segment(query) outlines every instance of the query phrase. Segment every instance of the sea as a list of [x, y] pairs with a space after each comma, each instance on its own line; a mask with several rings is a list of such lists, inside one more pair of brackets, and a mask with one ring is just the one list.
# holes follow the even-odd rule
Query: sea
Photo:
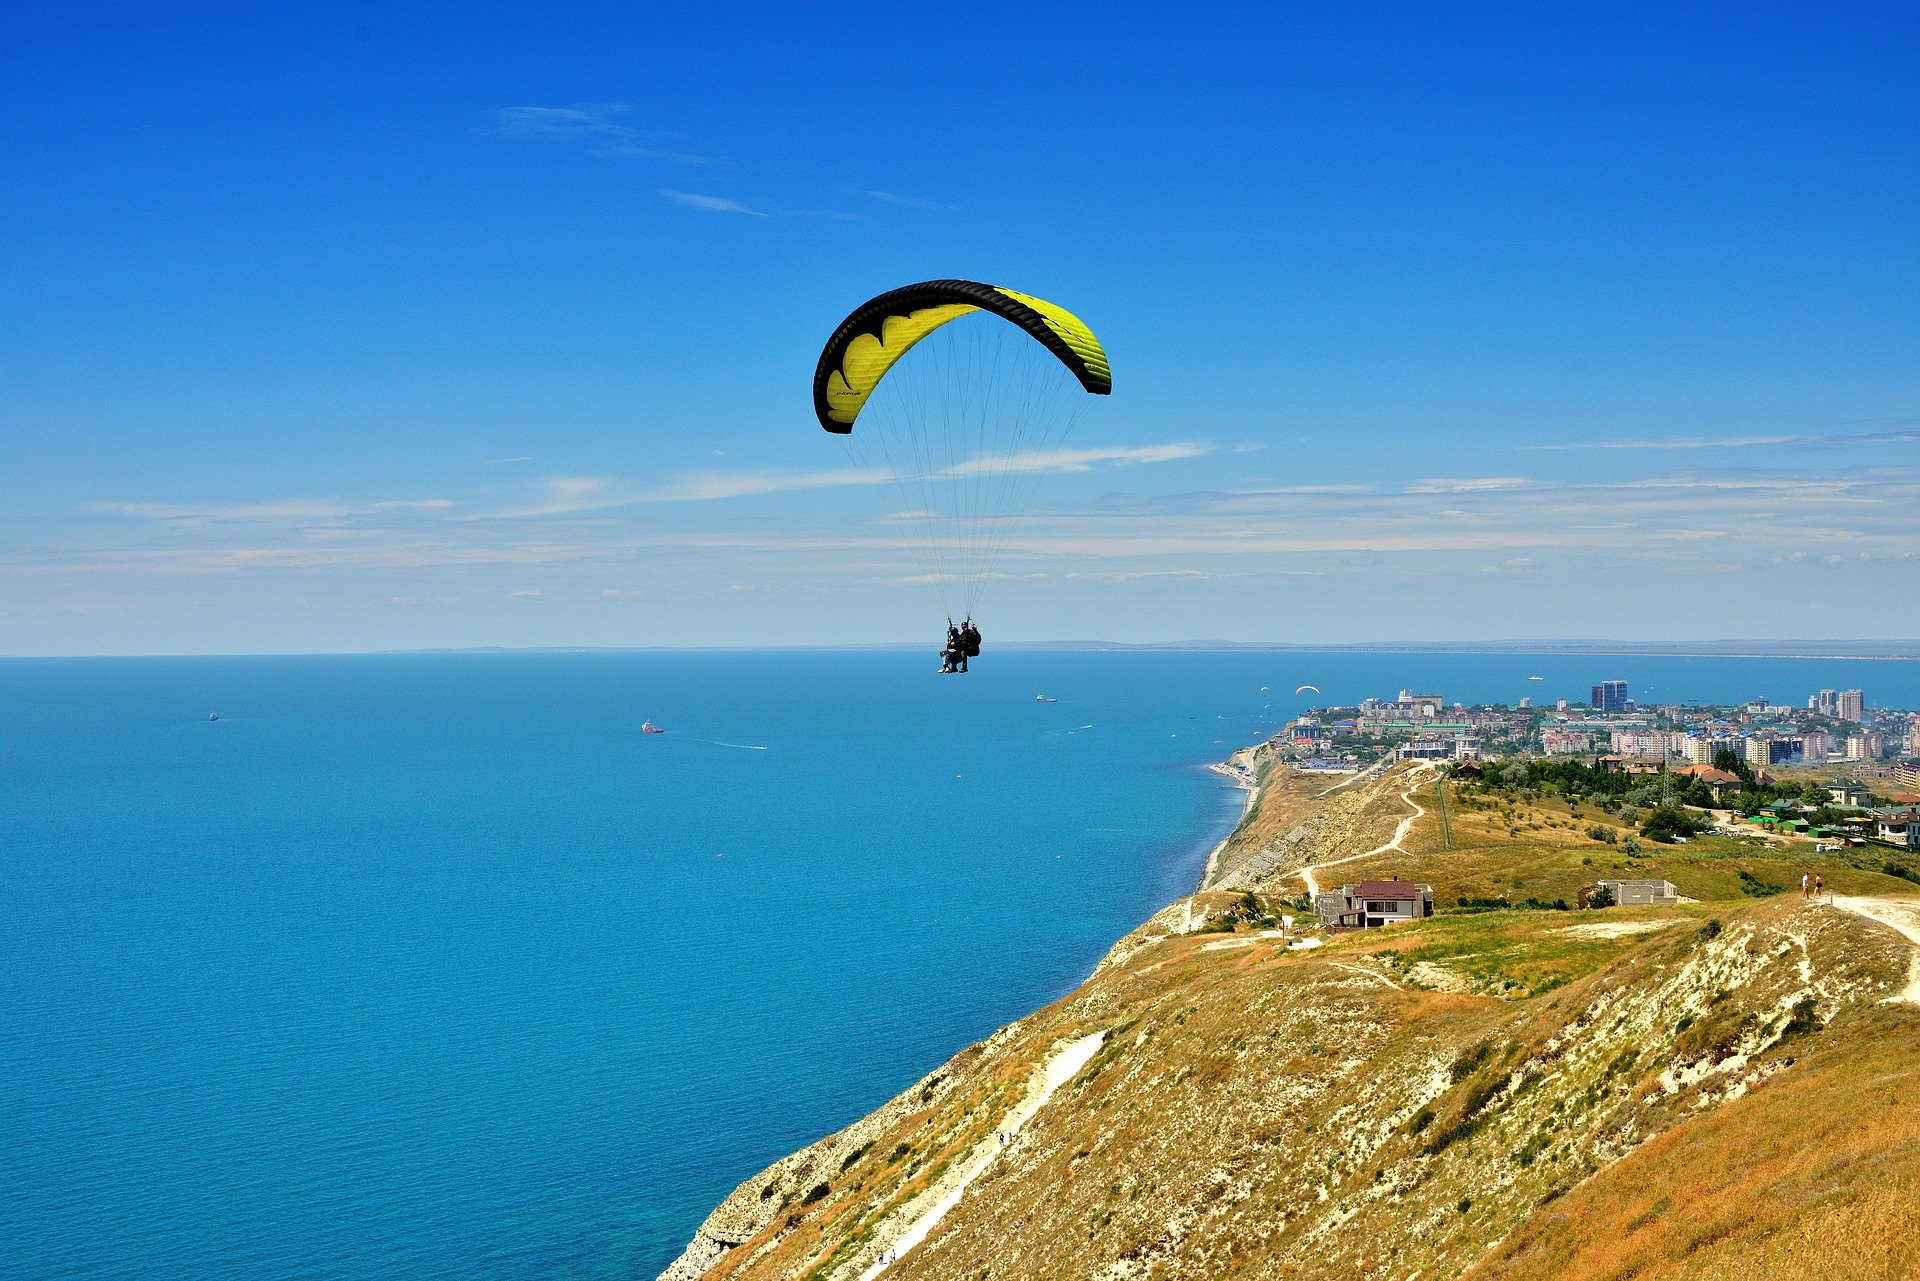
[[932, 654], [807, 652], [535, 653], [0, 661], [0, 1279], [652, 1278], [723, 1195], [767, 1163], [859, 1117], [971, 1042], [1073, 989], [1116, 938], [1189, 888], [1241, 811], [1242, 795], [1204, 768], [1305, 708], [1416, 689], [1463, 701], [1582, 698], [1596, 680], [1625, 678], [1639, 700], [1803, 702], [1815, 688], [1863, 688], [1870, 705], [1920, 706], [1920, 664], [1874, 661], [1436, 653], [989, 651], [966, 676], [936, 676]]

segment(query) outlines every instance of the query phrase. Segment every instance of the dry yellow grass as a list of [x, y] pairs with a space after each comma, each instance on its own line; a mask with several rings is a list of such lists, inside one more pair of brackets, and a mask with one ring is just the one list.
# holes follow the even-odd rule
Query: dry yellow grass
[[1768, 1278], [1867, 1281], [1920, 1276], [1920, 1250], [1913, 1238], [1920, 1195], [1920, 1011], [1882, 1007], [1864, 1012], [1835, 1028], [1800, 1062], [1748, 1096], [1671, 1130], [1600, 1173], [1533, 1217], [1470, 1275], [1478, 1281], [1613, 1281], [1620, 1278], [1746, 1281]]
[[[1905, 983], [1911, 947], [1887, 928], [1787, 895], [1759, 900], [1732, 890], [1726, 903], [1669, 909], [1460, 913], [1386, 931], [1341, 935], [1303, 952], [1252, 931], [1181, 933], [1242, 897], [1208, 892], [1164, 911], [1120, 944], [1082, 988], [956, 1058], [869, 1120], [748, 1180], [712, 1220], [710, 1266], [678, 1277], [854, 1281], [899, 1234], [943, 1169], [978, 1150], [1058, 1046], [1100, 1031], [1100, 1052], [994, 1160], [924, 1243], [886, 1270], [888, 1281], [1010, 1281], [1014, 1278], [1431, 1277], [1576, 1278], [1916, 1277], [1906, 1236], [1920, 1186], [1920, 1011], [1878, 1002]], [[1518, 836], [1469, 820], [1467, 848], [1446, 851], [1421, 823], [1406, 853], [1341, 866], [1344, 875], [1397, 871], [1453, 889], [1483, 884], [1500, 893], [1591, 873], [1579, 845], [1545, 823]], [[1369, 849], [1405, 814], [1403, 770], [1320, 801], [1300, 776], [1278, 778], [1238, 844], [1259, 854], [1264, 834], [1312, 829], [1285, 850]], [[1699, 877], [1731, 878], [1741, 859], [1701, 857]], [[1291, 861], [1275, 860], [1260, 875], [1292, 894]], [[1578, 924], [1664, 924], [1607, 938]]]

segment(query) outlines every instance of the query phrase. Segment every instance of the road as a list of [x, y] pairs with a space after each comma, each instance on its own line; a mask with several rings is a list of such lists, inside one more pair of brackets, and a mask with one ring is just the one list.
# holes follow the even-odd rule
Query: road
[[1438, 767], [1429, 762], [1420, 762], [1409, 772], [1407, 786], [1400, 797], [1413, 811], [1400, 821], [1391, 840], [1363, 853], [1300, 868], [1296, 873], [1304, 882], [1310, 896], [1321, 892], [1315, 872], [1334, 866], [1363, 860], [1382, 854], [1395, 851], [1404, 852], [1404, 843], [1413, 825], [1426, 811], [1412, 797], [1421, 785], [1426, 773]]

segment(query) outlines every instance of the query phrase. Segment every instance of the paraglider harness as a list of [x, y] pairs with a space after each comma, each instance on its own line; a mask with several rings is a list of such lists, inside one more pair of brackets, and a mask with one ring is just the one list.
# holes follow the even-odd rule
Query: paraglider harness
[[981, 634], [968, 617], [957, 629], [949, 617], [948, 640], [942, 654], [943, 662], [941, 673], [965, 673], [968, 669], [968, 659], [979, 656], [982, 639]]

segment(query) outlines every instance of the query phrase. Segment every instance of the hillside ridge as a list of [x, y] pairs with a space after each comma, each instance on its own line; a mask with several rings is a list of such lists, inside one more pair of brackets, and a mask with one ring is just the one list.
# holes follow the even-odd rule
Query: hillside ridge
[[[1402, 767], [1339, 785], [1254, 763], [1260, 790], [1203, 891], [1168, 906], [1116, 943], [1081, 988], [962, 1052], [868, 1117], [749, 1178], [703, 1224], [667, 1279], [1080, 1277], [1599, 1276], [1630, 1256], [1639, 1275], [1766, 1275], [1711, 1269], [1766, 1259], [1809, 1275], [1905, 1276], [1889, 1189], [1920, 1190], [1920, 1145], [1913, 1145], [1920, 1011], [1909, 999], [1920, 952], [1895, 927], [1917, 904], [1882, 892], [1900, 881], [1859, 872], [1846, 902], [1812, 904], [1794, 895], [1643, 909], [1450, 911], [1415, 925], [1329, 936], [1298, 921], [1302, 874], [1340, 859], [1357, 877], [1384, 865], [1465, 899], [1497, 852], [1549, 886], [1580, 849], [1535, 832], [1508, 840], [1509, 813], [1466, 809], [1453, 823], [1468, 848], [1438, 849], [1418, 796], [1432, 772]], [[1795, 1235], [1841, 1203], [1886, 1251], [1830, 1271]], [[1874, 1170], [1809, 1200], [1791, 1131], [1804, 1109], [1819, 1111], [1837, 1168]], [[1742, 1162], [1716, 1136], [1729, 1124], [1774, 1162]], [[1035, 1084], [1076, 1045], [1085, 1053], [1035, 1107]], [[1624, 1221], [1611, 1209], [1622, 1196], [1645, 1202]], [[1696, 1204], [1709, 1233], [1682, 1231]], [[1666, 1180], [1666, 1200], [1629, 1196]]]

